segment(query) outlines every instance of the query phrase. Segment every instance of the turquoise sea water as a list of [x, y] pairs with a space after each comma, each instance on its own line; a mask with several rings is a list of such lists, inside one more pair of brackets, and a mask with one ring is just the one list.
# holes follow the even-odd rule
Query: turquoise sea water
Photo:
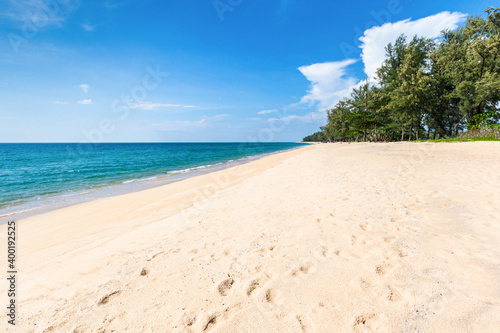
[[193, 170], [198, 170], [211, 166], [257, 155], [290, 149], [302, 145], [297, 143], [140, 143], [58, 144], [0, 144], [0, 216], [7, 216], [33, 210], [73, 196], [82, 196], [94, 192], [98, 189], [107, 186], [160, 179], [180, 173], [188, 173]]

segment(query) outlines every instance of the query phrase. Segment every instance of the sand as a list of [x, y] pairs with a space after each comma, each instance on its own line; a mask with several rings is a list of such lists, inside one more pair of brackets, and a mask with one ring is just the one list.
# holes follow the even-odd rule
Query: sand
[[[494, 332], [500, 329], [500, 145], [496, 142], [460, 143], [320, 144], [266, 157], [250, 163], [151, 189], [73, 206], [18, 221], [19, 302], [17, 332], [386, 332]], [[15, 332], [4, 317], [0, 325], [0, 331]], [[0, 285], [0, 293], [6, 306], [6, 282]], [[4, 224], [0, 229], [1, 244], [5, 244], [6, 228]], [[1, 270], [7, 271], [3, 258]]]

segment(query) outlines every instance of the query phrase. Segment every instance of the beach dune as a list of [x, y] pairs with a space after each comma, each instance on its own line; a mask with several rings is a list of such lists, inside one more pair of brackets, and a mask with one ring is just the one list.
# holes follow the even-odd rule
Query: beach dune
[[[147, 190], [76, 205], [18, 221], [18, 314], [16, 330], [3, 318], [0, 331], [16, 332], [496, 332], [500, 326], [500, 147], [497, 141], [464, 143], [318, 144], [262, 158], [256, 161]], [[0, 227], [1, 245], [6, 241], [6, 225]], [[0, 294], [7, 295], [6, 283], [1, 283]]]

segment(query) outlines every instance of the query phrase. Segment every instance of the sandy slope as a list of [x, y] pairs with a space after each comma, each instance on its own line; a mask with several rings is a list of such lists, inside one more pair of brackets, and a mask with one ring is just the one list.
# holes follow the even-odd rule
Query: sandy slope
[[[145, 191], [74, 206], [17, 222], [20, 232], [19, 332], [277, 332], [496, 332], [500, 326], [500, 144], [495, 142], [452, 144], [322, 144], [264, 158], [248, 164]], [[6, 283], [1, 283], [0, 293], [6, 304]], [[5, 225], [0, 230], [1, 244], [5, 244]], [[3, 318], [0, 329], [7, 323]]]

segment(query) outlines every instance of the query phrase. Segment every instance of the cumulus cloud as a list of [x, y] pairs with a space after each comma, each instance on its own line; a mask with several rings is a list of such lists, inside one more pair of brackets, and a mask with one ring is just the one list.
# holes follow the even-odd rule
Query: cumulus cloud
[[312, 83], [307, 94], [301, 100], [302, 103], [307, 103], [312, 104], [318, 102], [321, 109], [325, 109], [331, 107], [339, 100], [349, 95], [349, 87], [353, 86], [357, 81], [355, 78], [347, 76], [346, 72], [346, 68], [357, 61], [353, 59], [349, 59], [348, 60], [320, 63], [299, 67], [299, 71]]
[[90, 86], [87, 84], [80, 84], [79, 86], [82, 90], [83, 92], [87, 93], [89, 90]]
[[278, 112], [278, 110], [274, 109], [270, 110], [263, 110], [256, 113], [260, 115], [267, 114]]
[[437, 38], [444, 29], [455, 30], [460, 22], [463, 22], [468, 15], [457, 12], [450, 13], [446, 11], [437, 14], [413, 21], [409, 19], [404, 20], [393, 23], [386, 23], [381, 26], [373, 27], [365, 31], [363, 36], [358, 39], [362, 42], [360, 47], [362, 50], [361, 57], [365, 67], [364, 71], [369, 78], [373, 80], [376, 74], [376, 70], [380, 67], [385, 58], [385, 48], [389, 43], [393, 43], [399, 35], [403, 34], [412, 39], [416, 34], [420, 37], [433, 38]]
[[196, 106], [189, 105], [173, 104], [169, 104], [155, 103], [143, 101], [136, 101], [129, 107], [132, 109], [153, 110], [157, 110], [160, 108], [192, 108]]
[[[403, 34], [411, 38], [415, 35], [428, 38], [437, 38], [444, 29], [455, 30], [459, 23], [466, 19], [466, 14], [455, 12], [451, 13], [447, 11], [413, 21], [408, 19], [392, 23], [388, 23], [365, 30], [363, 36], [358, 39], [362, 42], [360, 46], [365, 75], [373, 82], [377, 70], [385, 60], [385, 47], [396, 40], [399, 35]], [[353, 88], [358, 87], [366, 82], [353, 76], [349, 76], [346, 71], [349, 66], [355, 63], [356, 59], [346, 59], [348, 60], [319, 63], [298, 68], [301, 72], [310, 82], [310, 87], [306, 95], [301, 99], [301, 103], [316, 104], [321, 111], [332, 107], [340, 100], [349, 96]]]
[[93, 104], [92, 100], [90, 99], [84, 99], [77, 102], [80, 104], [87, 105]]

